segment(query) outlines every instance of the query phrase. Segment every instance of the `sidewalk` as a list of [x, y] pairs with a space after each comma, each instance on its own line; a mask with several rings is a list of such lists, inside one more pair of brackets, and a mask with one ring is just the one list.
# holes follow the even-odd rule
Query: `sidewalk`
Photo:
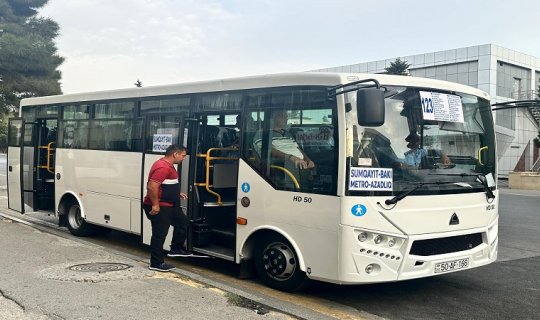
[[[148, 270], [146, 262], [134, 260], [94, 245], [43, 232], [24, 224], [16, 222], [0, 215], [0, 315], [0, 319], [29, 319], [33, 320], [66, 319], [252, 319], [292, 319], [292, 317], [269, 309], [239, 296], [190, 279], [178, 273], [159, 273]], [[252, 308], [242, 308], [237, 305], [248, 305]]]

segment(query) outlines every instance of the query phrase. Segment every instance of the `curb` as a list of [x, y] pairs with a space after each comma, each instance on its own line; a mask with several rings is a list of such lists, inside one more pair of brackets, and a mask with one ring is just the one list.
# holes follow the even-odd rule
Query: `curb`
[[[262, 296], [260, 292], [253, 293], [230, 286], [222, 282], [179, 268], [170, 272], [208, 286], [216, 288], [249, 301], [243, 304], [257, 313], [261, 310], [266, 309], [270, 311], [276, 311], [288, 315], [297, 319], [313, 319], [317, 320], [336, 319], [336, 318], [295, 304], [266, 295]], [[0, 217], [20, 223], [36, 229], [62, 238], [98, 248], [114, 255], [117, 255], [134, 261], [134, 263], [148, 265], [147, 257], [143, 257], [104, 246], [76, 237], [64, 231], [64, 229], [52, 223], [28, 217], [25, 220], [15, 216], [8, 212], [7, 213], [5, 208], [0, 208]], [[358, 312], [367, 318], [371, 317], [356, 310], [349, 310], [350, 314], [356, 313], [353, 319], [359, 319]], [[340, 309], [351, 309], [350, 307], [339, 305]]]

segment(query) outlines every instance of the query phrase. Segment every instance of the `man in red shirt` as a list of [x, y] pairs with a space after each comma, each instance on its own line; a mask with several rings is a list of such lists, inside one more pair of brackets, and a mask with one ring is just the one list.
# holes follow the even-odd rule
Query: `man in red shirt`
[[151, 167], [147, 183], [147, 194], [143, 201], [143, 208], [147, 217], [151, 221], [152, 229], [152, 233], [150, 245], [151, 251], [151, 256], [149, 269], [157, 271], [167, 272], [174, 269], [174, 266], [164, 262], [164, 256], [163, 247], [170, 225], [174, 227], [171, 249], [169, 255], [177, 257], [188, 257], [192, 254], [183, 249], [183, 245], [186, 239], [188, 220], [186, 216], [181, 212], [180, 203], [180, 199], [187, 199], [187, 195], [180, 192], [180, 185], [178, 173], [173, 164], [180, 164], [186, 156], [186, 148], [175, 144], [167, 147], [164, 157], [156, 161]]

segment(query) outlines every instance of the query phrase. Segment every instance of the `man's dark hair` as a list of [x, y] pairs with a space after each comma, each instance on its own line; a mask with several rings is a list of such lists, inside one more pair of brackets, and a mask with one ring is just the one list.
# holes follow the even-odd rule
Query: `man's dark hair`
[[165, 156], [169, 156], [175, 153], [176, 152], [183, 152], [183, 151], [187, 152], [187, 149], [183, 146], [181, 146], [177, 144], [173, 144], [168, 147], [167, 148], [165, 152]]

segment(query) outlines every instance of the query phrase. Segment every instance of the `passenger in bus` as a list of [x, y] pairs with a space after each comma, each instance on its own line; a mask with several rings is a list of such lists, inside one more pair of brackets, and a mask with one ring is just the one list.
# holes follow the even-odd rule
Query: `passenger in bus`
[[231, 130], [230, 135], [231, 141], [232, 141], [230, 145], [232, 147], [239, 149], [240, 145], [240, 133], [242, 128], [241, 127], [241, 116], [240, 114], [236, 116], [235, 129]]
[[[288, 130], [287, 125], [288, 118], [287, 111], [283, 110], [273, 112], [273, 126], [270, 132], [271, 146], [271, 155], [272, 161], [279, 161], [285, 164], [290, 163], [299, 169], [311, 169], [315, 167], [315, 164], [299, 146], [292, 133]], [[262, 132], [258, 131], [253, 140], [255, 150], [260, 154], [262, 143]]]
[[164, 256], [163, 247], [170, 225], [174, 227], [171, 245], [171, 250], [168, 255], [172, 257], [188, 257], [193, 255], [183, 248], [187, 233], [188, 219], [181, 211], [180, 204], [181, 199], [186, 200], [188, 195], [180, 192], [180, 183], [178, 173], [173, 164], [180, 164], [186, 156], [186, 147], [173, 144], [166, 149], [164, 157], [157, 160], [152, 166], [149, 173], [147, 184], [147, 193], [143, 201], [143, 208], [147, 217], [150, 221], [152, 226], [152, 233], [150, 245], [151, 251], [151, 256], [149, 269], [157, 271], [166, 272], [174, 269], [174, 266], [164, 262]]

